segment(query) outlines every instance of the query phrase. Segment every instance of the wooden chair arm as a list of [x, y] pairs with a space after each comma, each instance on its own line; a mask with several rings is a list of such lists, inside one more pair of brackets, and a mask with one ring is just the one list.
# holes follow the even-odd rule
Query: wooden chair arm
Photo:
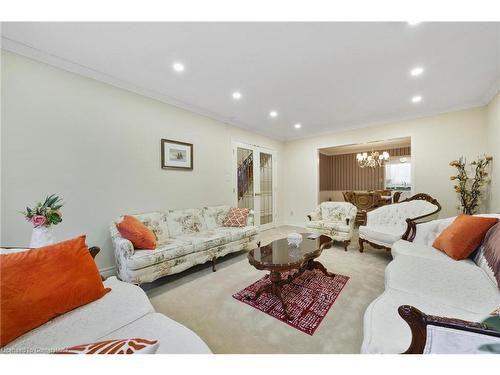
[[406, 218], [407, 227], [406, 230], [403, 235], [402, 238], [402, 239], [407, 241], [412, 242], [416, 235], [416, 222], [411, 219]]
[[94, 246], [89, 248], [89, 251], [93, 259], [94, 258], [95, 260], [96, 255], [100, 252], [100, 248], [96, 246]]
[[422, 354], [425, 347], [427, 336], [427, 326], [430, 325], [438, 326], [452, 329], [477, 333], [496, 337], [500, 337], [500, 332], [487, 327], [485, 324], [457, 319], [437, 316], [427, 315], [411, 305], [403, 305], [398, 308], [398, 313], [409, 326], [412, 334], [411, 344], [407, 350], [403, 354]]

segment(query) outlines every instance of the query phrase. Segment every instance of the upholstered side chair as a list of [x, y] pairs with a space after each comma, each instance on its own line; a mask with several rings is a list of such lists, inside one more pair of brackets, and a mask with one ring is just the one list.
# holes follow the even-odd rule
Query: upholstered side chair
[[412, 240], [416, 233], [416, 224], [436, 219], [441, 207], [437, 200], [426, 194], [420, 193], [400, 202], [383, 206], [368, 212], [366, 216], [365, 223], [359, 227], [359, 251], [363, 252], [365, 242], [376, 248], [390, 250], [393, 243], [401, 239]]
[[357, 208], [353, 204], [346, 202], [323, 202], [312, 212], [307, 217], [306, 227], [312, 229], [316, 232], [329, 236], [334, 241], [342, 242], [346, 252], [354, 232], [354, 225], [357, 212]]

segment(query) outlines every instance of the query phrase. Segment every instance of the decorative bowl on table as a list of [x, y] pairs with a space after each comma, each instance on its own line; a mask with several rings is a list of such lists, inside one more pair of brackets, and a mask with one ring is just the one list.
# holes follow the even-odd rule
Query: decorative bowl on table
[[303, 238], [301, 234], [297, 233], [290, 233], [287, 237], [287, 239], [289, 246], [298, 247], [303, 240]]

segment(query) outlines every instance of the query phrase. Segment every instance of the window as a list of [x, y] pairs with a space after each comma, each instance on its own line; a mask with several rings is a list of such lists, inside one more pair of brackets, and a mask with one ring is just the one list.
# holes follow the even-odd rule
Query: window
[[394, 157], [387, 162], [385, 166], [385, 187], [391, 189], [411, 189], [411, 157]]

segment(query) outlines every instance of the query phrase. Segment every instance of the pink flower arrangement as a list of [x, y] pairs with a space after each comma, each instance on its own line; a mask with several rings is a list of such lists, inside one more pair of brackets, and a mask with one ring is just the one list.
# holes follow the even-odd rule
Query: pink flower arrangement
[[34, 227], [38, 227], [44, 225], [46, 222], [45, 216], [41, 215], [36, 215], [32, 217], [31, 221]]
[[22, 212], [28, 222], [29, 221], [36, 228], [42, 226], [48, 226], [55, 225], [59, 224], [62, 220], [62, 215], [60, 209], [63, 205], [60, 198], [55, 195], [49, 195], [43, 203], [39, 202], [32, 208], [26, 206], [26, 211]]

